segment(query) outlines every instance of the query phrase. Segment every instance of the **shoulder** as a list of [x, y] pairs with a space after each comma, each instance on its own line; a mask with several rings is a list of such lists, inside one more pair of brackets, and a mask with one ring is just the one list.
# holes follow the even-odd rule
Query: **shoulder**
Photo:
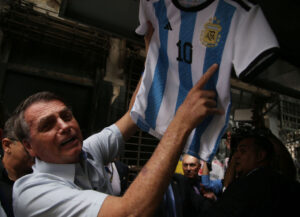
[[70, 181], [51, 174], [41, 173], [27, 175], [16, 181], [13, 190], [13, 204], [15, 216], [32, 216], [33, 212], [37, 216], [54, 216], [61, 217], [69, 213], [70, 216], [80, 216], [84, 214], [88, 216], [97, 214], [101, 206], [107, 195], [93, 190], [83, 190]]
[[[14, 198], [18, 198], [20, 195], [25, 193], [30, 192], [30, 195], [33, 191], [37, 190], [36, 194], [41, 193], [42, 193], [41, 188], [45, 189], [50, 188], [54, 188], [59, 186], [59, 183], [63, 184], [64, 183], [63, 179], [53, 175], [46, 173], [33, 173], [24, 176], [18, 179], [14, 184], [13, 188], [13, 192]], [[55, 185], [52, 184], [55, 183]]]
[[118, 127], [114, 124], [110, 126], [105, 128], [99, 132], [94, 134], [90, 136], [82, 142], [84, 147], [96, 142], [103, 141], [103, 142], [112, 138], [112, 137], [121, 138], [122, 138], [122, 135]]

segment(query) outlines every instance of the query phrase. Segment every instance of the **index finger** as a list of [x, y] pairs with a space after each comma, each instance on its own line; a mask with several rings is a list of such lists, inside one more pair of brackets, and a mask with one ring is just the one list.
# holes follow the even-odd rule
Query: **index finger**
[[213, 64], [203, 75], [200, 79], [195, 86], [197, 87], [195, 88], [199, 88], [202, 89], [204, 86], [212, 76], [217, 69], [218, 68], [218, 64]]

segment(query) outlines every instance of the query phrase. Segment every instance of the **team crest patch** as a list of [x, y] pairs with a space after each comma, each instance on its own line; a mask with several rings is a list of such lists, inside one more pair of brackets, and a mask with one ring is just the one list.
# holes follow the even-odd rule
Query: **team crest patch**
[[220, 33], [222, 29], [221, 25], [219, 24], [220, 22], [215, 16], [214, 18], [210, 18], [208, 22], [204, 25], [204, 28], [201, 33], [200, 40], [203, 45], [207, 47], [215, 47], [217, 46], [219, 41], [220, 41], [221, 36]]

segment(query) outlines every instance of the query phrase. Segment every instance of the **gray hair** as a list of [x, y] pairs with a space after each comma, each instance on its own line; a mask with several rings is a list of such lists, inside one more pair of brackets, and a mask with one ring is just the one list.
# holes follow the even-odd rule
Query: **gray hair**
[[15, 122], [17, 117], [15, 114], [11, 116], [5, 123], [3, 131], [3, 138], [7, 138], [11, 140], [17, 141], [19, 140], [17, 136], [16, 137], [15, 128]]

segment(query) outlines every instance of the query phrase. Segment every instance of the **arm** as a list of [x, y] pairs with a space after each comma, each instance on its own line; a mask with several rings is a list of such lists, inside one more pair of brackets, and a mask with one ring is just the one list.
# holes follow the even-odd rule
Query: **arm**
[[203, 76], [197, 84], [191, 89], [184, 102], [179, 108], [173, 120], [170, 124], [164, 135], [152, 156], [125, 193], [121, 198], [110, 196], [106, 198], [98, 214], [98, 217], [108, 216], [112, 217], [117, 216], [152, 216], [167, 187], [178, 161], [180, 154], [189, 135], [194, 128], [208, 115], [220, 114], [223, 112], [216, 108], [216, 103], [214, 99], [216, 95], [214, 91], [206, 91], [201, 89], [212, 75], [218, 66], [214, 64]]
[[229, 184], [233, 181], [236, 175], [235, 170], [235, 156], [234, 153], [230, 161], [227, 169], [226, 170], [224, 177], [224, 187], [227, 188]]
[[201, 182], [204, 187], [205, 188], [206, 188], [213, 191], [215, 194], [219, 194], [222, 190], [223, 186], [222, 184], [222, 180], [220, 179], [214, 180], [210, 180], [209, 170], [207, 166], [207, 164], [204, 160], [203, 165], [203, 167], [201, 179]]
[[130, 102], [128, 111], [126, 112], [124, 116], [115, 123], [119, 129], [123, 137], [124, 141], [126, 141], [136, 132], [137, 128], [136, 124], [133, 121], [130, 116], [130, 110], [131, 110], [133, 105], [138, 91], [141, 83], [141, 78], [133, 94]]

